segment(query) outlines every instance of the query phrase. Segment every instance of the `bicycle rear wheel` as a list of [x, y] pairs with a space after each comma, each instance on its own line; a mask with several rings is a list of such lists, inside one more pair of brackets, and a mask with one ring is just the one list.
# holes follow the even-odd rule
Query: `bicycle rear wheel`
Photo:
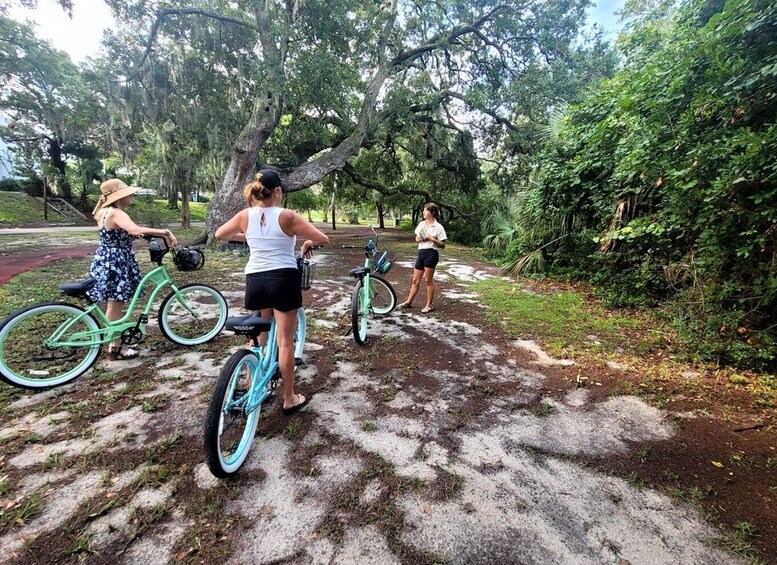
[[370, 290], [372, 310], [374, 314], [382, 316], [389, 314], [395, 307], [397, 303], [397, 296], [391, 284], [383, 278], [377, 275], [370, 274]]
[[53, 302], [31, 306], [15, 312], [0, 324], [0, 378], [11, 385], [28, 389], [44, 389], [63, 385], [75, 379], [88, 370], [97, 359], [100, 349], [100, 326], [94, 317], [78, 306], [60, 302]]
[[225, 478], [236, 473], [247, 457], [257, 428], [261, 409], [261, 405], [251, 412], [246, 414], [246, 406], [255, 385], [255, 372], [259, 364], [257, 356], [251, 350], [241, 349], [233, 354], [222, 369], [216, 384], [207, 410], [204, 431], [204, 448], [207, 465], [214, 477]]
[[353, 336], [355, 341], [358, 345], [364, 345], [367, 337], [368, 307], [365, 299], [364, 286], [364, 279], [360, 279], [356, 284], [353, 290], [351, 308], [351, 316]]
[[183, 301], [179, 299], [175, 292], [170, 293], [161, 304], [158, 316], [159, 326], [161, 331], [167, 339], [181, 345], [188, 346], [203, 344], [215, 338], [225, 325], [228, 313], [228, 308], [225, 300], [219, 291], [207, 285], [199, 284], [184, 285], [178, 289]]

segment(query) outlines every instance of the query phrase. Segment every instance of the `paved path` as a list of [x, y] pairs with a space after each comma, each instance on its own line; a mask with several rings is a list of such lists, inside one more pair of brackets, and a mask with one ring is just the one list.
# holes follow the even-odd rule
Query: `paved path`
[[13, 277], [21, 273], [59, 260], [83, 257], [93, 255], [96, 248], [96, 244], [68, 248], [64, 248], [4, 255], [0, 260], [0, 285], [5, 284]]

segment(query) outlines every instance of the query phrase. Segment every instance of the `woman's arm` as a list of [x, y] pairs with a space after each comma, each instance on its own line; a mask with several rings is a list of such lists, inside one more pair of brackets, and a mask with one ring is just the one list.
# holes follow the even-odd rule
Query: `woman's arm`
[[178, 243], [176, 238], [169, 229], [159, 229], [136, 225], [125, 211], [116, 208], [113, 213], [110, 214], [109, 219], [118, 227], [137, 237], [147, 236], [164, 237], [170, 246], [176, 246]]
[[441, 240], [427, 235], [427, 239], [433, 243], [433, 245], [442, 249], [445, 248], [446, 243], [445, 240]]
[[215, 239], [226, 241], [246, 241], [245, 234], [247, 227], [247, 218], [248, 210], [244, 209], [236, 214], [228, 221], [217, 229], [214, 235]]
[[307, 255], [311, 247], [315, 245], [323, 246], [329, 244], [329, 237], [296, 212], [286, 209], [281, 214], [279, 218], [279, 223], [282, 231], [288, 235], [295, 235], [306, 239], [302, 246], [301, 251], [303, 255]]

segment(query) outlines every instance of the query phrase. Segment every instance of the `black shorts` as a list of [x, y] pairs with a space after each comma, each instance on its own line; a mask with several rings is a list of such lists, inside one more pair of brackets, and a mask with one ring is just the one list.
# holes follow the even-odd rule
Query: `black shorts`
[[302, 297], [300, 271], [295, 268], [284, 268], [275, 270], [256, 273], [246, 274], [245, 308], [249, 310], [258, 310], [270, 308], [283, 312], [295, 310], [302, 306]]
[[419, 250], [417, 259], [415, 265], [415, 270], [423, 270], [427, 268], [435, 269], [439, 261], [439, 254], [437, 249], [422, 249]]

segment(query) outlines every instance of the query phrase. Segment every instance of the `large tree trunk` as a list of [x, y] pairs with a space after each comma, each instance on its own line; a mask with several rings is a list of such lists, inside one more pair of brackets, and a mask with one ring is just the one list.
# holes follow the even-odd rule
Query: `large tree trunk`
[[378, 202], [376, 206], [378, 208], [377, 209], [379, 228], [383, 229], [385, 227], [384, 222], [384, 213], [383, 206], [381, 202]]
[[[245, 206], [242, 194], [243, 188], [256, 172], [258, 155], [279, 122], [283, 109], [288, 34], [279, 38], [271, 33], [270, 14], [266, 9], [261, 8], [256, 11], [258, 33], [267, 69], [265, 73], [266, 83], [264, 88], [257, 88], [258, 95], [254, 102], [251, 118], [235, 144], [229, 166], [222, 182], [208, 208], [206, 226], [210, 240], [214, 231]], [[351, 134], [337, 145], [317, 158], [296, 167], [278, 171], [290, 191], [302, 190], [318, 182], [331, 172], [342, 168], [347, 159], [355, 155], [366, 142], [369, 134], [375, 126], [374, 121], [377, 99], [394, 63], [387, 58], [387, 43], [396, 18], [396, 0], [391, 0], [390, 15], [381, 31], [378, 49], [378, 66], [366, 87], [357, 124]], [[333, 227], [335, 222], [333, 209]]]

